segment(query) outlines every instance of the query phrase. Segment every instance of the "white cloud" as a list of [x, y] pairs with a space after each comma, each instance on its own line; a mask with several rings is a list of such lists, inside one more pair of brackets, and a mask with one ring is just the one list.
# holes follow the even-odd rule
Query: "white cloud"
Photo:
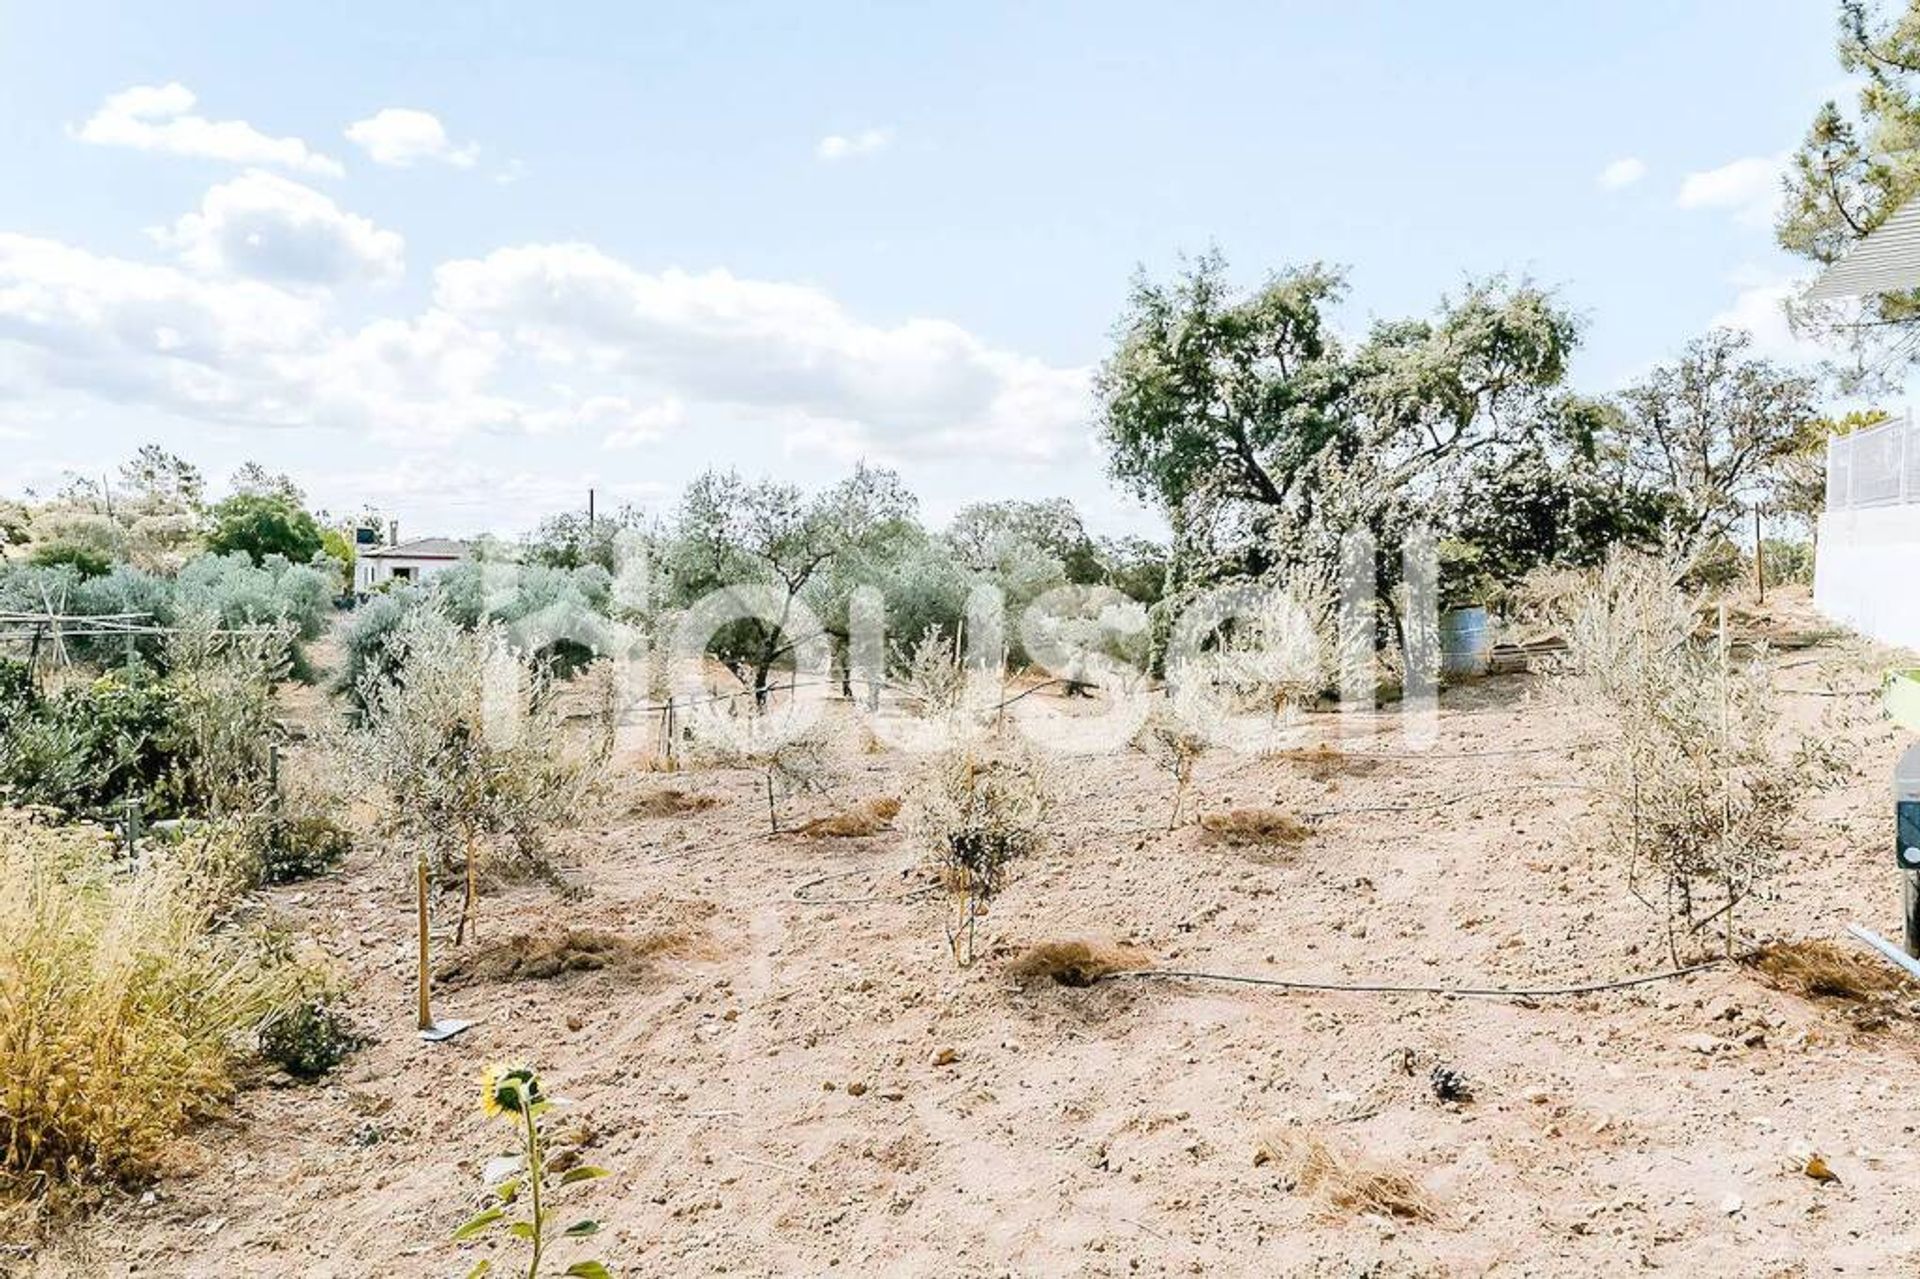
[[1624, 157], [1613, 161], [1604, 167], [1596, 179], [1599, 186], [1608, 190], [1617, 190], [1635, 184], [1646, 176], [1648, 168], [1644, 161], [1636, 157]]
[[1832, 352], [1816, 341], [1793, 334], [1784, 308], [1787, 301], [1805, 282], [1748, 267], [1734, 273], [1728, 281], [1740, 290], [1731, 303], [1711, 317], [1708, 327], [1737, 329], [1749, 333], [1753, 339], [1752, 351], [1755, 355], [1790, 364], [1813, 364], [1830, 357]]
[[398, 272], [399, 240], [292, 182], [252, 173], [213, 189], [202, 206], [157, 235], [182, 256], [178, 266], [113, 258], [50, 239], [0, 233], [0, 385], [20, 397], [66, 393], [140, 406], [194, 421], [253, 426], [336, 427], [417, 449], [477, 431], [590, 434], [609, 450], [644, 447], [693, 417], [767, 429], [798, 451], [878, 457], [1045, 460], [1078, 455], [1089, 411], [1088, 369], [1058, 367], [988, 343], [953, 323], [927, 318], [872, 324], [817, 287], [736, 277], [726, 272], [641, 271], [588, 245], [534, 244], [441, 265], [425, 310], [366, 318], [345, 312], [328, 284]]
[[1732, 211], [1741, 222], [1763, 224], [1771, 220], [1782, 198], [1781, 181], [1785, 168], [1784, 156], [1743, 157], [1714, 169], [1689, 173], [1683, 180], [1675, 202], [1682, 209], [1708, 209]]
[[184, 262], [202, 272], [235, 275], [298, 285], [331, 286], [358, 280], [389, 281], [402, 276], [404, 241], [398, 233], [380, 228], [365, 217], [345, 212], [325, 194], [276, 175], [254, 170], [207, 191], [200, 209], [153, 233], [159, 243], [176, 251]]
[[364, 150], [375, 163], [383, 166], [405, 168], [427, 161], [443, 163], [460, 168], [470, 168], [477, 162], [479, 151], [477, 144], [454, 145], [440, 120], [430, 112], [410, 108], [388, 107], [349, 126], [345, 132], [346, 137]]
[[876, 127], [866, 129], [854, 135], [829, 135], [821, 139], [816, 148], [816, 156], [821, 160], [831, 162], [873, 155], [887, 148], [894, 140], [894, 129]]
[[435, 304], [475, 327], [505, 333], [548, 362], [630, 379], [651, 392], [687, 400], [859, 423], [901, 448], [927, 452], [970, 451], [1033, 458], [1056, 457], [1088, 417], [1088, 372], [1061, 368], [989, 345], [951, 322], [913, 318], [888, 328], [859, 321], [829, 295], [811, 286], [742, 279], [724, 271], [645, 273], [584, 244], [538, 244], [498, 250], [484, 258], [448, 262], [435, 271]]
[[160, 86], [137, 85], [110, 95], [92, 117], [72, 131], [83, 142], [251, 165], [270, 165], [325, 176], [340, 177], [344, 171], [339, 163], [294, 137], [272, 137], [243, 121], [212, 121], [192, 113], [197, 99], [186, 86], [175, 82]]
[[637, 406], [625, 396], [601, 396], [591, 398], [580, 406], [577, 419], [582, 425], [597, 426], [605, 430], [603, 446], [608, 449], [629, 449], [643, 444], [656, 442], [685, 419], [684, 407], [679, 400], [671, 397], [656, 403]]

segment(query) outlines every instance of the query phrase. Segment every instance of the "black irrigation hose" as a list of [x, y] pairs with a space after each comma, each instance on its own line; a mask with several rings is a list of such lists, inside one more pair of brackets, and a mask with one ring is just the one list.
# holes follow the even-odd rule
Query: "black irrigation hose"
[[1358, 814], [1383, 813], [1401, 813], [1433, 811], [1472, 799], [1536, 788], [1590, 791], [1599, 791], [1605, 788], [1586, 783], [1544, 780], [1521, 782], [1459, 793], [1439, 800], [1404, 804], [1360, 805], [1302, 812], [1300, 816], [1303, 820], [1315, 821], [1328, 817]]
[[794, 898], [803, 904], [812, 905], [862, 904], [880, 901], [909, 901], [936, 891], [938, 885], [922, 885], [897, 893], [879, 893], [848, 897], [818, 897], [809, 895], [809, 890], [831, 881], [855, 876], [877, 874], [873, 870], [862, 868], [818, 875], [796, 886], [793, 891]]
[[1125, 970], [1096, 977], [1095, 982], [1149, 979], [1207, 981], [1314, 992], [1427, 995], [1486, 998], [1532, 998], [1565, 997], [1608, 992], [1675, 979], [1736, 962], [1734, 957], [1721, 957], [1682, 967], [1616, 980], [1547, 987], [1473, 987], [1360, 982], [1339, 982], [1270, 978], [1195, 970], [1155, 969]]

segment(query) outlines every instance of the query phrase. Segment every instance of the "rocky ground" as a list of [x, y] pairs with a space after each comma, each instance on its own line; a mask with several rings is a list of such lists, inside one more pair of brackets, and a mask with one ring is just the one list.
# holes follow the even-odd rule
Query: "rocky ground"
[[[1603, 994], [1525, 999], [1292, 991], [1206, 980], [1126, 979], [1076, 989], [1017, 977], [1012, 959], [1032, 942], [1075, 938], [1136, 945], [1154, 966], [1240, 975], [1408, 985], [1564, 985], [1667, 967], [1659, 921], [1625, 891], [1624, 866], [1604, 846], [1585, 790], [1597, 726], [1522, 674], [1449, 690], [1432, 750], [1409, 752], [1392, 715], [1314, 716], [1318, 736], [1345, 733], [1337, 760], [1204, 758], [1193, 793], [1200, 812], [1270, 804], [1311, 820], [1303, 841], [1247, 848], [1212, 841], [1192, 823], [1167, 832], [1169, 782], [1139, 754], [1066, 761], [1057, 770], [1069, 791], [1050, 851], [1022, 871], [987, 920], [983, 961], [962, 972], [947, 959], [939, 902], [896, 831], [846, 839], [765, 836], [760, 777], [745, 770], [647, 774], [626, 759], [603, 797], [555, 842], [580, 896], [515, 885], [484, 900], [479, 943], [453, 953], [440, 1009], [476, 1024], [446, 1044], [420, 1044], [411, 1032], [411, 897], [397, 864], [363, 850], [337, 875], [274, 891], [276, 909], [333, 957], [371, 1043], [319, 1085], [263, 1081], [179, 1150], [175, 1173], [72, 1230], [35, 1264], [43, 1275], [461, 1275], [487, 1251], [447, 1236], [483, 1200], [482, 1165], [512, 1144], [479, 1110], [477, 1077], [490, 1060], [534, 1061], [568, 1104], [554, 1119], [560, 1147], [612, 1171], [567, 1198], [609, 1226], [593, 1250], [622, 1274], [1592, 1274], [1648, 1269], [1711, 1275], [1913, 1274], [1920, 1266], [1919, 1026], [1904, 996], [1870, 1008], [1778, 989], [1738, 964]], [[1900, 746], [1870, 696], [1883, 657], [1847, 640], [1772, 658], [1795, 720], [1828, 716], [1859, 750], [1845, 785], [1813, 800], [1786, 873], [1742, 921], [1755, 937], [1840, 939], [1854, 920], [1897, 936], [1901, 916], [1885, 785]], [[795, 805], [806, 816], [901, 792], [905, 757], [850, 748], [836, 793]], [[716, 802], [661, 816], [669, 787]], [[1464, 1094], [1437, 1096], [1434, 1067]]]

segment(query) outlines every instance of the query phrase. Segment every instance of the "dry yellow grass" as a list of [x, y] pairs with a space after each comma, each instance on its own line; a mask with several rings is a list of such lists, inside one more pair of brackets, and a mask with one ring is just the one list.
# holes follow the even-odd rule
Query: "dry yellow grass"
[[1008, 964], [1008, 972], [1024, 981], [1050, 980], [1058, 984], [1075, 987], [1086, 987], [1111, 974], [1142, 968], [1151, 962], [1148, 952], [1129, 946], [1084, 940], [1057, 940], [1038, 943], [1028, 947]]
[[868, 836], [888, 828], [902, 810], [902, 801], [894, 797], [878, 797], [863, 801], [844, 812], [812, 820], [797, 828], [797, 833], [810, 837], [841, 838]]
[[1889, 963], [1857, 947], [1844, 946], [1827, 940], [1807, 940], [1766, 942], [1751, 955], [1747, 962], [1772, 985], [1811, 998], [1825, 998], [1861, 1002], [1913, 990], [1913, 983]]
[[1276, 752], [1274, 757], [1299, 768], [1316, 781], [1324, 781], [1337, 776], [1364, 776], [1376, 770], [1383, 761], [1379, 759], [1351, 754], [1335, 745], [1323, 742], [1311, 747], [1286, 749]]
[[1200, 825], [1211, 839], [1233, 845], [1295, 845], [1305, 840], [1311, 833], [1310, 828], [1288, 812], [1273, 808], [1248, 808], [1201, 814]]
[[96, 833], [83, 828], [49, 829], [16, 812], [0, 811], [0, 877], [9, 887], [0, 897], [0, 1192], [31, 1199], [66, 1184], [92, 1180], [133, 1181], [155, 1174], [170, 1143], [229, 1094], [246, 1035], [295, 990], [293, 965], [269, 958], [253, 939], [215, 927], [221, 906], [206, 882], [175, 861], [153, 855], [136, 874], [111, 863]]
[[606, 970], [635, 971], [658, 957], [691, 956], [704, 953], [703, 935], [683, 928], [669, 927], [633, 937], [603, 929], [564, 927], [547, 934], [518, 934], [483, 944], [448, 960], [438, 971], [435, 980], [451, 988], [479, 982], [504, 982], [553, 979], [570, 973]]
[[629, 806], [630, 815], [647, 818], [660, 818], [704, 811], [717, 805], [720, 801], [714, 796], [669, 787], [651, 791], [635, 799]]
[[1262, 1140], [1255, 1149], [1254, 1166], [1276, 1166], [1292, 1183], [1295, 1190], [1318, 1197], [1338, 1210], [1358, 1214], [1372, 1214], [1425, 1223], [1435, 1219], [1438, 1211], [1432, 1199], [1413, 1177], [1385, 1166], [1354, 1151], [1337, 1147], [1310, 1130], [1277, 1134]]

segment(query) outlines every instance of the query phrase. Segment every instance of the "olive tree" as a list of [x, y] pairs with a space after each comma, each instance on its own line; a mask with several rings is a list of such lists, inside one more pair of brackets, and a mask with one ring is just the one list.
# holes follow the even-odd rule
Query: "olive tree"
[[386, 642], [387, 665], [367, 670], [360, 686], [358, 719], [340, 743], [344, 767], [370, 787], [379, 833], [413, 866], [417, 896], [419, 1025], [431, 1029], [429, 956], [430, 878], [435, 867], [461, 866], [465, 885], [455, 944], [464, 942], [475, 908], [479, 866], [493, 841], [510, 839], [523, 848], [572, 809], [599, 759], [570, 747], [551, 679], [531, 655], [512, 646], [501, 623], [489, 621], [465, 630], [438, 608], [423, 604], [400, 618]]
[[896, 534], [914, 516], [915, 500], [892, 471], [859, 466], [851, 477], [814, 496], [772, 480], [750, 481], [733, 472], [708, 471], [694, 480], [682, 498], [667, 551], [676, 591], [684, 603], [718, 592], [734, 592], [749, 587], [770, 592], [779, 602], [773, 618], [750, 616], [731, 623], [712, 639], [715, 654], [752, 689], [757, 703], [765, 704], [774, 668], [818, 636], [803, 634], [791, 622], [804, 598], [824, 586], [835, 563]]

